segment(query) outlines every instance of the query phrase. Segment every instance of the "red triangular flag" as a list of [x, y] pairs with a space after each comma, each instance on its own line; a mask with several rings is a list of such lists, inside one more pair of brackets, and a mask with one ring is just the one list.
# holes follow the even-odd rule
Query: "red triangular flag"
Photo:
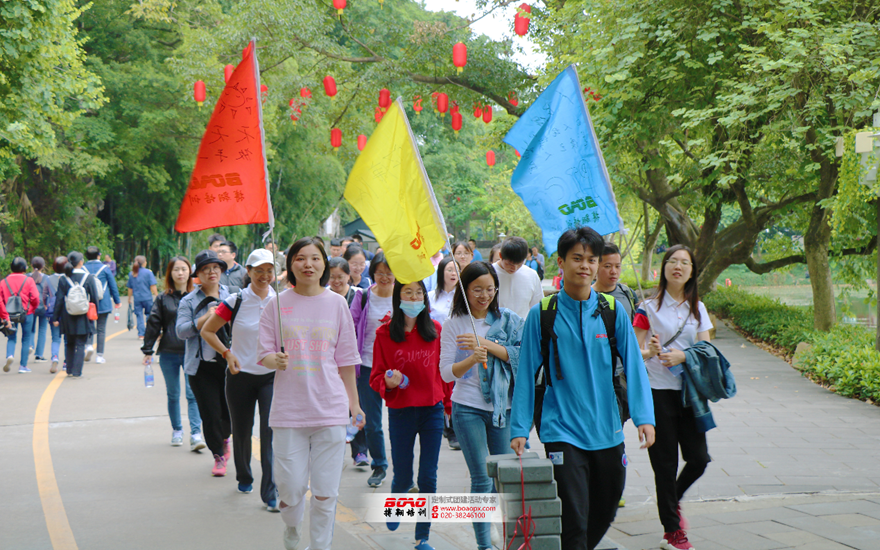
[[217, 227], [264, 223], [270, 223], [271, 213], [267, 184], [267, 175], [262, 128], [261, 97], [255, 44], [253, 40], [243, 52], [243, 58], [230, 77], [216, 105], [200, 145], [194, 170], [175, 225], [175, 230], [182, 233]]

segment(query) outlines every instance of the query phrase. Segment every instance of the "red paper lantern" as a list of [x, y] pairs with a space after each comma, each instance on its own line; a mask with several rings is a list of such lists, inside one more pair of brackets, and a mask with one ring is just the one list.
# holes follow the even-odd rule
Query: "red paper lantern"
[[531, 9], [529, 5], [523, 2], [519, 7], [515, 16], [515, 31], [517, 35], [522, 36], [526, 35], [529, 29]]
[[489, 105], [487, 105], [483, 107], [483, 110], [482, 115], [483, 121], [487, 124], [489, 124], [492, 120], [493, 108]]
[[384, 111], [379, 107], [376, 107], [374, 115], [375, 121], [377, 124], [380, 123], [384, 115]]
[[388, 89], [384, 88], [379, 91], [379, 99], [378, 101], [379, 107], [385, 110], [391, 105], [390, 92]]
[[422, 104], [422, 99], [420, 95], [416, 95], [414, 98], [413, 109], [416, 111], [417, 115], [421, 115], [420, 114], [423, 109]]
[[453, 63], [456, 68], [458, 73], [462, 72], [464, 67], [467, 63], [467, 48], [465, 44], [460, 42], [453, 45]]
[[268, 97], [268, 92], [269, 90], [267, 86], [263, 84], [261, 84], [260, 88], [261, 98], [261, 102], [264, 103], [267, 101]]
[[493, 167], [495, 164], [495, 155], [494, 151], [491, 150], [486, 153], [486, 162], [489, 167]]
[[462, 115], [457, 111], [452, 113], [452, 127], [456, 135], [457, 135], [462, 126]]
[[228, 82], [234, 71], [235, 67], [231, 64], [227, 64], [224, 68], [224, 82]]
[[199, 80], [194, 83], [194, 98], [200, 110], [206, 98], [206, 87], [204, 81]]
[[474, 102], [474, 112], [473, 114], [475, 118], [479, 119], [482, 115], [482, 107], [478, 102]]
[[518, 106], [519, 103], [515, 92], [511, 91], [508, 95], [508, 100], [511, 105], [515, 107]]
[[458, 113], [459, 111], [459, 106], [457, 102], [458, 101], [453, 101], [452, 104], [452, 106], [450, 110], [450, 113]]
[[333, 0], [333, 5], [337, 10], [337, 14], [340, 18], [343, 12], [343, 11], [346, 6], [347, 2], [346, 0]]
[[302, 87], [300, 91], [300, 97], [305, 98], [303, 99], [308, 99], [312, 97], [312, 93], [308, 87]]
[[363, 151], [367, 143], [367, 136], [360, 134], [357, 139], [357, 143], [358, 149], [359, 151]]
[[333, 77], [328, 75], [323, 79], [323, 83], [325, 94], [333, 99], [337, 93], [337, 88], [335, 80]]
[[441, 114], [441, 116], [444, 116], [448, 109], [448, 98], [447, 94], [443, 93], [439, 93], [437, 97], [437, 109]]
[[515, 149], [515, 153], [517, 157], [518, 158], [522, 157], [521, 156], [518, 150]]
[[296, 105], [292, 102], [295, 100], [291, 100], [291, 106], [293, 110], [290, 117], [294, 126], [295, 126], [301, 115], [301, 106]]
[[331, 131], [331, 145], [334, 149], [335, 153], [342, 144], [342, 133], [341, 129], [337, 128], [333, 128]]

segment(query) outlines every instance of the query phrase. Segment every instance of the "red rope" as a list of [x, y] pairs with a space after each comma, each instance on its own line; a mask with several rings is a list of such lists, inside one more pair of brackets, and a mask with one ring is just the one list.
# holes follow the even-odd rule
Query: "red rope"
[[507, 546], [507, 550], [511, 550], [511, 544], [521, 530], [524, 537], [524, 542], [515, 550], [531, 550], [531, 546], [530, 542], [534, 535], [535, 528], [535, 524], [531, 514], [531, 505], [526, 512], [525, 504], [524, 481], [524, 473], [522, 467], [522, 458], [520, 455], [519, 459], [521, 470], [521, 498], [523, 513], [517, 520], [515, 525], [514, 532]]

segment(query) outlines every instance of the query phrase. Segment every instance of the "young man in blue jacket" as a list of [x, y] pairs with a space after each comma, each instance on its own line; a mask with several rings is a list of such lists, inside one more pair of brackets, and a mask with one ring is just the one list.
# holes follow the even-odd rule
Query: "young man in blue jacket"
[[[604, 247], [603, 238], [590, 227], [567, 230], [558, 240], [558, 264], [566, 282], [557, 299], [554, 329], [558, 345], [551, 347], [550, 362], [543, 373], [549, 380], [544, 398], [540, 432], [548, 457], [552, 460], [562, 506], [562, 547], [568, 550], [591, 550], [598, 545], [614, 518], [624, 488], [627, 459], [624, 453], [624, 435], [612, 378], [614, 369], [604, 323], [598, 312], [598, 294], [590, 288]], [[535, 376], [543, 361], [541, 349], [541, 303], [531, 308], [524, 327], [519, 368], [511, 408], [511, 447], [519, 456], [523, 452], [532, 423], [535, 403]], [[628, 382], [627, 394], [630, 412], [645, 449], [654, 443], [654, 415], [651, 391], [636, 337], [624, 307], [616, 307], [615, 337]]]

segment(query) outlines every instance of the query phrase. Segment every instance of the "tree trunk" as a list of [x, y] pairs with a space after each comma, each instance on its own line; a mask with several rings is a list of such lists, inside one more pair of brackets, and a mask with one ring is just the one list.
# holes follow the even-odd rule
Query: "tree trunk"
[[653, 252], [655, 248], [659, 233], [663, 226], [663, 217], [658, 217], [653, 230], [649, 230], [648, 207], [647, 203], [644, 203], [645, 231], [645, 244], [642, 261], [641, 278], [644, 281], [650, 281], [651, 267], [653, 256]]
[[804, 246], [813, 297], [814, 319], [814, 329], [821, 331], [829, 331], [836, 322], [836, 311], [834, 299], [834, 292], [829, 261], [829, 256], [831, 229], [825, 209], [817, 204], [813, 208], [808, 229], [804, 237]]

